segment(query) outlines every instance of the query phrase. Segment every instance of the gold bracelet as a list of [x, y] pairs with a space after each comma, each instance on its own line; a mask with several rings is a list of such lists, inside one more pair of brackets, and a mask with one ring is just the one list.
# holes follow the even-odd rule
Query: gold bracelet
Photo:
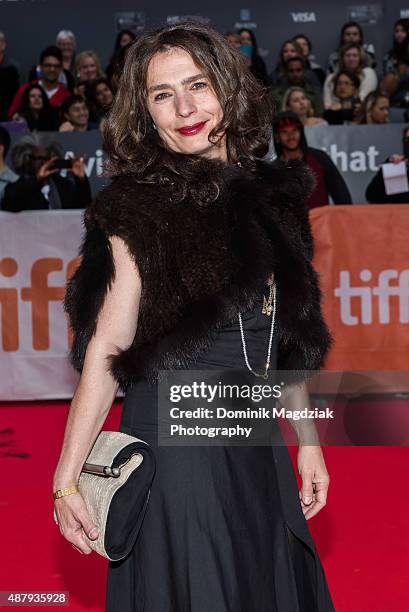
[[58, 499], [64, 496], [79, 492], [80, 491], [79, 486], [80, 485], [76, 484], [71, 486], [60, 489], [53, 492], [53, 496], [54, 500]]

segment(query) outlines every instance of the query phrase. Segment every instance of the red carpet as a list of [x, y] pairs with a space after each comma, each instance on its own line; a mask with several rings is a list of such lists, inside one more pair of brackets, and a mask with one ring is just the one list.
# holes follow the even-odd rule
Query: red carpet
[[[399, 612], [407, 609], [407, 586], [409, 582], [409, 542], [407, 524], [409, 513], [409, 490], [408, 485], [409, 447], [326, 447], [324, 452], [331, 479], [330, 493], [327, 507], [308, 522], [322, 559], [337, 612]], [[0, 500], [0, 519], [2, 527], [1, 550], [0, 590], [23, 590], [68, 591], [70, 598], [69, 609], [73, 611], [103, 611], [107, 561], [93, 553], [89, 556], [79, 554], [61, 536], [52, 515], [51, 481], [60, 450], [68, 405], [64, 403], [27, 403], [20, 404], [0, 403], [0, 460], [2, 492]], [[105, 429], [116, 429], [119, 419], [119, 407], [115, 404], [105, 425]], [[297, 449], [291, 448], [293, 458]], [[25, 606], [18, 609], [34, 609]]]

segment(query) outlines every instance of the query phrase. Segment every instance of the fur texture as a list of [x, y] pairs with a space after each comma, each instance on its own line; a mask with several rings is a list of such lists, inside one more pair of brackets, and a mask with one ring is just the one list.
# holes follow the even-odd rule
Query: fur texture
[[[313, 246], [307, 212], [302, 202], [313, 187], [312, 175], [303, 163], [259, 163], [256, 169], [232, 168], [215, 161], [203, 160], [195, 164], [195, 180], [179, 192], [172, 191], [171, 185], [142, 183], [132, 176], [120, 176], [100, 192], [85, 214], [86, 231], [81, 250], [82, 263], [67, 286], [65, 305], [74, 333], [71, 360], [75, 368], [81, 371], [88, 342], [95, 331], [98, 313], [115, 274], [109, 237], [116, 234], [125, 241], [139, 269], [142, 280], [142, 291], [136, 336], [130, 347], [109, 357], [111, 371], [123, 389], [144, 377], [153, 382], [161, 369], [188, 366], [209, 344], [212, 331], [219, 326], [237, 319], [237, 312], [252, 307], [273, 271], [277, 282], [277, 332], [280, 338], [278, 368], [284, 370], [294, 370], [296, 379], [304, 378], [308, 371], [320, 368], [330, 344], [330, 337], [321, 313], [318, 278], [311, 265]], [[196, 196], [204, 184], [208, 186], [209, 198], [199, 200]]]

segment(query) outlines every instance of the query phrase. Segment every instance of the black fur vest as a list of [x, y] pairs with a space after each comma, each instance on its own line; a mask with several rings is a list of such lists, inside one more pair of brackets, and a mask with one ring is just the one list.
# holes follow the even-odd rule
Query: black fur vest
[[279, 336], [278, 369], [296, 371], [293, 379], [302, 379], [308, 370], [320, 369], [330, 344], [330, 337], [321, 312], [318, 279], [311, 265], [313, 246], [307, 213], [303, 202], [314, 184], [310, 172], [302, 162], [288, 164], [260, 162], [252, 169], [233, 167], [215, 161], [179, 156], [181, 163], [193, 163], [193, 178], [185, 188], [177, 193], [166, 183], [140, 183], [135, 176], [124, 175], [115, 179], [99, 193], [85, 213], [85, 237], [81, 248], [82, 262], [68, 284], [64, 303], [74, 334], [70, 358], [75, 368], [81, 371], [88, 343], [95, 331], [98, 313], [115, 273], [109, 237], [116, 234], [125, 241], [139, 269], [142, 281], [142, 290], [136, 335], [130, 347], [109, 357], [110, 369], [122, 388], [141, 379], [156, 380], [159, 370], [188, 366], [210, 342], [211, 332], [219, 326], [237, 319], [237, 312], [251, 308], [264, 289], [267, 279], [274, 273], [277, 285], [277, 332]]

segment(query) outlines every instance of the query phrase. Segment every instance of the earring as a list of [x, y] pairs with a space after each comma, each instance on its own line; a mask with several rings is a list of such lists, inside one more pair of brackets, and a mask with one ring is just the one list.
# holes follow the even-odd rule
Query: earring
[[154, 130], [157, 130], [157, 128], [154, 122], [152, 122], [152, 126]]

